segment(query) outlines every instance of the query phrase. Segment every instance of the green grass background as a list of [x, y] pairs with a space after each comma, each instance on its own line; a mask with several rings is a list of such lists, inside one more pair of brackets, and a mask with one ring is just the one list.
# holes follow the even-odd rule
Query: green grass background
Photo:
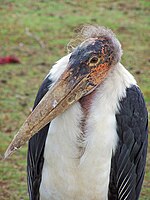
[[[0, 152], [1, 158], [9, 143], [19, 128], [30, 112], [38, 89], [43, 79], [50, 69], [54, 62], [67, 53], [66, 45], [71, 39], [76, 28], [84, 24], [97, 24], [109, 27], [114, 31], [121, 42], [124, 52], [122, 62], [130, 71], [135, 77], [144, 94], [148, 109], [150, 111], [150, 73], [149, 44], [150, 20], [149, 15], [150, 3], [145, 0], [108, 1], [94, 0], [74, 0], [0, 0], [0, 56], [13, 55], [17, 56], [20, 60], [22, 64], [0, 65]], [[0, 164], [0, 200], [27, 200], [26, 169], [26, 158], [27, 146], [25, 146], [6, 161], [1, 159]], [[148, 151], [146, 174], [140, 199], [145, 200], [150, 199], [150, 151]], [[32, 34], [28, 36], [28, 30]]]

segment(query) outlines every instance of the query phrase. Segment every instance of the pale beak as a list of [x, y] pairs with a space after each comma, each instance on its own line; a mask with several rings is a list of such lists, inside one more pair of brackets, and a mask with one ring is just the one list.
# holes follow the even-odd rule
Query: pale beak
[[60, 77], [57, 82], [54, 83], [49, 90], [36, 107], [26, 120], [12, 141], [5, 153], [3, 158], [7, 158], [10, 155], [17, 149], [21, 147], [24, 144], [35, 134], [52, 120], [62, 113], [71, 105], [80, 99], [80, 98], [89, 93], [101, 83], [105, 78], [110, 67], [110, 62], [101, 63], [97, 66], [90, 67], [87, 63], [83, 63], [77, 60], [74, 60], [69, 63], [64, 73]]
[[83, 75], [85, 76], [79, 74], [78, 77], [74, 75], [71, 69], [73, 68], [69, 67], [67, 68], [69, 69], [65, 71], [59, 79], [49, 90], [39, 103], [26, 120], [16, 135], [7, 149], [4, 155], [4, 158], [6, 158], [28, 141], [31, 137], [57, 116], [64, 112], [67, 108], [75, 102], [77, 101], [90, 90], [95, 86], [93, 85], [89, 85], [87, 77], [88, 77], [88, 73]]

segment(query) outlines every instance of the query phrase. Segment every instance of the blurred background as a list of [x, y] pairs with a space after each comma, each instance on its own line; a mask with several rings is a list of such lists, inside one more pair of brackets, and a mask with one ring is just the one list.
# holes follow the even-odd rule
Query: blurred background
[[[30, 112], [38, 89], [44, 78], [49, 71], [54, 62], [66, 54], [67, 50], [66, 46], [73, 37], [78, 27], [84, 24], [97, 24], [111, 28], [115, 33], [121, 42], [124, 53], [122, 58], [122, 62], [126, 67], [135, 77], [144, 95], [147, 105], [149, 111], [150, 109], [150, 67], [149, 48], [150, 18], [148, 17], [150, 12], [150, 2], [142, 0], [111, 1], [91, 0], [30, 0], [0, 0], [0, 154], [1, 158], [0, 163], [0, 200], [27, 200], [26, 167], [26, 161], [27, 145], [17, 152], [7, 160], [2, 160], [2, 156], [11, 140]], [[146, 173], [140, 200], [150, 200], [150, 150], [148, 152]]]

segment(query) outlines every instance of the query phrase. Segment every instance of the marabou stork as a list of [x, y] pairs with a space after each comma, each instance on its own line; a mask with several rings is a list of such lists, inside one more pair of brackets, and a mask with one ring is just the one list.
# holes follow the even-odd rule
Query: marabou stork
[[36, 98], [33, 110], [15, 137], [5, 153], [5, 157], [9, 156], [15, 150], [21, 147], [29, 139], [28, 157], [27, 161], [28, 181], [28, 187], [30, 200], [117, 200], [138, 200], [144, 176], [147, 147], [147, 111], [142, 94], [133, 77], [124, 67], [120, 62], [122, 52], [121, 45], [111, 30], [103, 27], [95, 26], [86, 26], [81, 30], [82, 39], [81, 43], [73, 49], [71, 53], [62, 58], [53, 66], [39, 90]]

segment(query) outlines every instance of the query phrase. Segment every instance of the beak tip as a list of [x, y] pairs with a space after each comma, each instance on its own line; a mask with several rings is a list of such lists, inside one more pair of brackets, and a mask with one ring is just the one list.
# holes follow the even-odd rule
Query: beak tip
[[8, 158], [17, 148], [16, 148], [11, 145], [7, 148], [7, 149], [5, 153], [4, 154], [4, 160]]

